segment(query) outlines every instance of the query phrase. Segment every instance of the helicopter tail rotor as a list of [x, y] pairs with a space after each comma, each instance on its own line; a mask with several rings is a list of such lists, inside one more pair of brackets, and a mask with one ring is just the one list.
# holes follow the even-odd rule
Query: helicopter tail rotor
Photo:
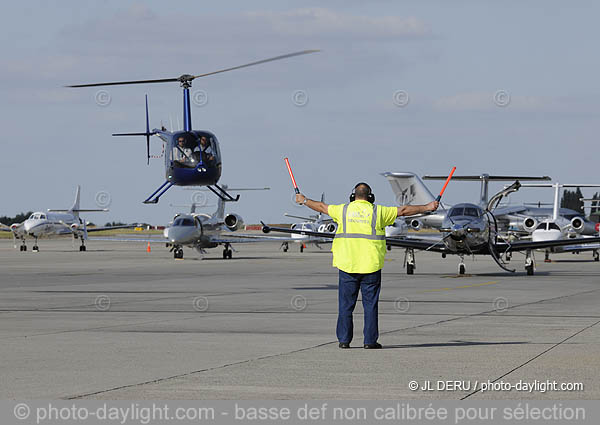
[[150, 136], [156, 135], [156, 131], [150, 131], [149, 122], [148, 102], [148, 98], [146, 94], [145, 101], [146, 127], [146, 132], [117, 133], [113, 133], [112, 136], [146, 136], [147, 158], [147, 164], [149, 164], [150, 154]]

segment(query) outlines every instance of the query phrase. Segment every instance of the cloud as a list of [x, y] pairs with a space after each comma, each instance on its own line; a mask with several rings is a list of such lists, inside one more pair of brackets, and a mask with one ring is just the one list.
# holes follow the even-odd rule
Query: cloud
[[283, 12], [251, 12], [246, 15], [262, 26], [267, 26], [275, 34], [284, 36], [323, 37], [343, 38], [347, 42], [349, 38], [367, 40], [390, 39], [406, 39], [426, 37], [430, 36], [430, 30], [423, 22], [414, 17], [385, 16], [381, 17], [375, 17], [352, 15], [323, 8], [306, 8]]

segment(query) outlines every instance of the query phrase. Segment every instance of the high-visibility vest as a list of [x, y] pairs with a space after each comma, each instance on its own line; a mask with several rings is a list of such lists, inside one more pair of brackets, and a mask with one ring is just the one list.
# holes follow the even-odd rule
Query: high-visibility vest
[[[392, 207], [379, 207], [362, 200], [358, 200], [345, 205], [330, 206], [331, 216], [339, 223], [332, 247], [334, 267], [349, 273], [371, 273], [379, 270], [383, 267], [386, 249], [385, 238], [385, 226], [391, 224], [396, 216], [397, 209]], [[382, 219], [382, 212], [386, 215], [388, 223], [384, 223]], [[381, 211], [389, 208], [391, 211]], [[341, 214], [338, 213], [341, 206]]]

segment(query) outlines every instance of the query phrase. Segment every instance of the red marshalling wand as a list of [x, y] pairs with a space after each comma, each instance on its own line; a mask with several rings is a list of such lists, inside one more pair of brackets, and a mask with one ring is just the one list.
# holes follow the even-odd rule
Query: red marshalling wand
[[299, 194], [300, 192], [299, 190], [292, 171], [288, 158], [286, 157], [284, 160], [286, 164], [294, 189], [296, 194]]
[[453, 167], [444, 185], [436, 199], [437, 203], [438, 202], [440, 201], [443, 194], [455, 171], [457, 167]]

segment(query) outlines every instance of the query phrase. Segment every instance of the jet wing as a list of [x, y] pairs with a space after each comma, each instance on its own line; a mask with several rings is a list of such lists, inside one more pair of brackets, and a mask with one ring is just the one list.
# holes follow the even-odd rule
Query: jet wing
[[108, 237], [96, 236], [87, 239], [93, 241], [97, 241], [120, 242], [133, 242], [154, 243], [160, 243], [164, 244], [164, 243], [168, 242], [166, 238], [149, 238], [127, 237]]
[[[114, 226], [98, 227], [94, 227], [88, 228], [86, 229], [88, 233], [95, 232], [111, 230], [120, 229], [126, 229], [138, 227], [138, 225], [136, 224], [131, 224], [127, 225]], [[83, 228], [78, 229], [83, 231]]]
[[541, 249], [561, 246], [580, 245], [584, 245], [600, 243], [600, 237], [591, 237], [589, 238], [577, 238], [561, 240], [545, 241], [539, 241], [535, 242], [531, 241], [518, 241], [510, 243], [495, 243], [495, 249], [499, 252], [508, 252], [521, 251], [531, 249]]
[[[404, 248], [410, 248], [422, 250], [427, 250], [435, 252], [448, 252], [447, 248], [442, 244], [436, 244], [442, 240], [440, 239], [422, 239], [410, 237], [388, 237], [386, 240], [386, 244], [392, 246]], [[335, 236], [335, 234], [331, 233], [318, 232], [301, 230], [266, 226], [263, 222], [263, 232], [268, 233], [272, 231], [318, 237], [332, 240]]]

